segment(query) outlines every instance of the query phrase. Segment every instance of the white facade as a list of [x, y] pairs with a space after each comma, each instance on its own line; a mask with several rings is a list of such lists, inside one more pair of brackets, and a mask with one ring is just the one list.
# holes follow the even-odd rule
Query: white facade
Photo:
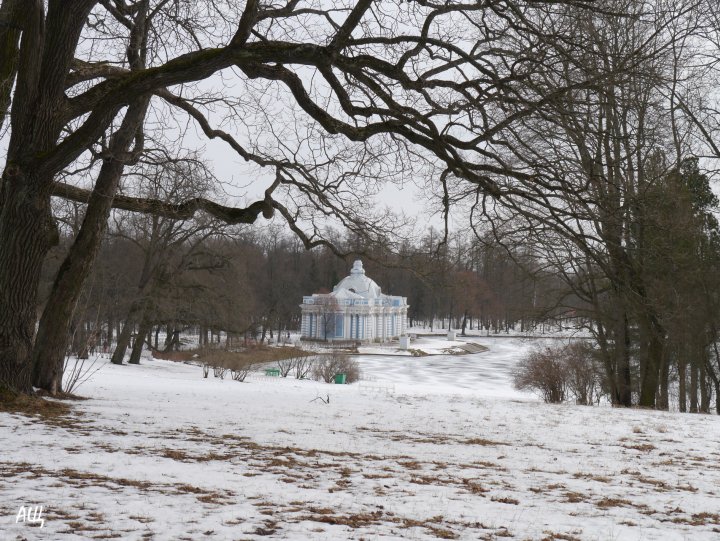
[[371, 279], [366, 276], [361, 261], [356, 260], [349, 276], [340, 281], [329, 294], [315, 294], [303, 297], [302, 309], [301, 338], [306, 339], [337, 341], [355, 340], [367, 342], [374, 341], [381, 342], [397, 338], [407, 332], [407, 298], [383, 294], [380, 287]]

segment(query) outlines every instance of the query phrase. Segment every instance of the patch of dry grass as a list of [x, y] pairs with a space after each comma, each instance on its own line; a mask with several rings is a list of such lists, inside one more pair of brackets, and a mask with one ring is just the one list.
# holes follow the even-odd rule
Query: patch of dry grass
[[702, 526], [712, 524], [720, 525], [720, 514], [716, 513], [702, 512], [703, 513], [692, 514], [690, 518], [680, 517], [672, 518], [671, 523], [687, 524], [693, 526]]
[[459, 443], [468, 445], [491, 446], [496, 446], [509, 445], [508, 443], [495, 441], [483, 438], [471, 438], [464, 440], [460, 441]]
[[520, 502], [516, 499], [509, 497], [501, 497], [493, 496], [492, 498], [491, 496], [491, 501], [495, 502], [508, 504], [513, 505], [519, 505]]
[[182, 362], [192, 360], [226, 368], [238, 368], [258, 363], [270, 363], [292, 358], [309, 356], [313, 354], [294, 346], [280, 347], [255, 346], [236, 350], [230, 350], [210, 348], [197, 349], [174, 352], [153, 352], [155, 358]]
[[[349, 514], [343, 515], [337, 514], [332, 510], [322, 508], [314, 511], [315, 514], [299, 517], [299, 521], [310, 521], [329, 524], [346, 526], [355, 529], [380, 524], [383, 513], [381, 510], [368, 513]], [[314, 507], [309, 510], [313, 512]]]
[[602, 509], [608, 509], [606, 508], [616, 507], [633, 506], [633, 503], [628, 500], [620, 498], [614, 498], [606, 497], [594, 503], [596, 506]]
[[50, 400], [40, 396], [32, 396], [13, 392], [6, 389], [0, 389], [0, 412], [25, 415], [28, 416], [38, 416], [46, 420], [58, 420], [56, 418], [68, 416], [72, 410], [70, 404], [56, 400]]
[[573, 478], [580, 479], [593, 480], [598, 482], [605, 483], [611, 483], [612, 479], [606, 476], [601, 475], [597, 474], [580, 472], [573, 473]]
[[489, 491], [485, 488], [477, 481], [470, 479], [464, 479], [463, 484], [471, 494], [481, 495]]
[[580, 493], [572, 491], [568, 491], [564, 494], [565, 498], [564, 503], [578, 503], [586, 501], [587, 497]]
[[543, 538], [542, 537], [542, 541], [553, 541], [557, 540], [570, 541], [582, 541], [581, 538], [575, 536], [570, 534], [561, 533], [549, 531], [545, 530], [547, 531], [542, 532], [547, 536]]

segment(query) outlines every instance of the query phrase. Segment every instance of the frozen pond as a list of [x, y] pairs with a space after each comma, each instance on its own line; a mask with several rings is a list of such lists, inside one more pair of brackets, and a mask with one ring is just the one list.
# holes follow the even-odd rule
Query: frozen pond
[[516, 363], [531, 349], [547, 342], [547, 339], [517, 338], [478, 337], [471, 340], [488, 348], [485, 352], [473, 354], [449, 355], [437, 355], [417, 357], [386, 355], [357, 355], [362, 371], [361, 386], [393, 386], [394, 390], [412, 394], [441, 393], [474, 394], [478, 395], [529, 399], [534, 395], [513, 390], [511, 374]]

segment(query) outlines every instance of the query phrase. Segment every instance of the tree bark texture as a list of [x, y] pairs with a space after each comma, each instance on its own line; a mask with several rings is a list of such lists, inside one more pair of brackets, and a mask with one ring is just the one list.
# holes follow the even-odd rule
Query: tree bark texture
[[0, 196], [2, 203], [0, 212], [0, 386], [27, 393], [31, 391], [31, 380], [32, 368], [31, 359], [36, 320], [37, 292], [41, 269], [46, 253], [57, 240], [57, 231], [51, 213], [49, 196], [36, 188], [40, 181], [19, 172], [11, 174], [6, 170]]

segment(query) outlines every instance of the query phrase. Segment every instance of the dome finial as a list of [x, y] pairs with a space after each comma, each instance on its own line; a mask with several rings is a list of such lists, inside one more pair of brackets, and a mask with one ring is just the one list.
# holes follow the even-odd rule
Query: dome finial
[[365, 273], [362, 262], [358, 259], [359, 260], [355, 260], [353, 266], [351, 270], [351, 274], [354, 275], [364, 275]]

